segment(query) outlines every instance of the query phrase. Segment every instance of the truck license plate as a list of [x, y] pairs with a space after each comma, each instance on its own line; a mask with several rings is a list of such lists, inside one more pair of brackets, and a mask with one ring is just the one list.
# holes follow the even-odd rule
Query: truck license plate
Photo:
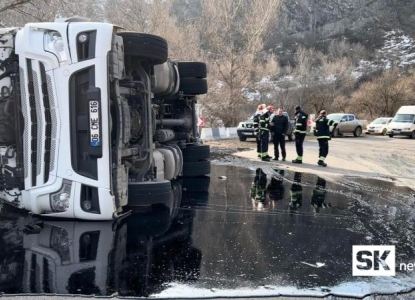
[[90, 145], [93, 147], [99, 147], [100, 145], [100, 128], [99, 107], [99, 102], [97, 101], [90, 101], [89, 103], [90, 131]]

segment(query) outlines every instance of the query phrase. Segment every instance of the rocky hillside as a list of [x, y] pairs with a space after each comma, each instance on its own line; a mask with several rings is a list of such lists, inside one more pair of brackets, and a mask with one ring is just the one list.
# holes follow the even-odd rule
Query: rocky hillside
[[410, 35], [415, 34], [415, 28], [413, 25], [415, 21], [415, 0], [284, 0], [280, 22], [276, 25], [274, 37], [284, 38], [286, 40], [297, 40], [307, 43], [311, 40], [322, 40], [342, 36], [362, 42], [366, 44], [370, 44], [381, 37], [381, 32], [399, 29]]

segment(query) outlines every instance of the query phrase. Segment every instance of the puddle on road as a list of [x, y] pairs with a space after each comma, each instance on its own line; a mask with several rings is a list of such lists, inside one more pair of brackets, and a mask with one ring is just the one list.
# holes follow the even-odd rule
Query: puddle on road
[[397, 263], [415, 262], [415, 244], [413, 233], [415, 228], [413, 196], [407, 189], [374, 181], [358, 181], [330, 182], [316, 176], [275, 169], [247, 169], [229, 166], [213, 166], [211, 178], [198, 178], [175, 183], [174, 187], [183, 189], [182, 193], [175, 193], [176, 197], [171, 207], [157, 206], [153, 210], [132, 215], [118, 222], [37, 221], [4, 206], [0, 214], [0, 293], [10, 294], [23, 293], [44, 293], [102, 295], [174, 297], [265, 296], [284, 294], [289, 295], [325, 295], [330, 293], [357, 296], [372, 293], [390, 293], [402, 291], [415, 287], [415, 273], [398, 271], [395, 278], [365, 278], [352, 276], [352, 245], [396, 245]]

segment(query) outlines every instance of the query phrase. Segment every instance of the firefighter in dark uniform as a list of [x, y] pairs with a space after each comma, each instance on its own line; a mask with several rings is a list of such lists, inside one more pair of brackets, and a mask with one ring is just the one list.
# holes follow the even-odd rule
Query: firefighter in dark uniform
[[297, 158], [291, 162], [301, 164], [303, 161], [303, 145], [307, 132], [307, 121], [308, 115], [304, 112], [302, 110], [300, 106], [296, 106], [295, 111], [296, 111], [295, 126], [295, 131], [294, 129], [295, 137], [295, 142], [297, 154]]
[[326, 182], [327, 181], [322, 178], [318, 177], [315, 189], [314, 188], [312, 197], [311, 201], [311, 204], [313, 207], [316, 213], [319, 213], [322, 208], [326, 208], [330, 207], [330, 204], [325, 203], [326, 193]]
[[300, 208], [302, 205], [302, 201], [303, 189], [301, 185], [301, 180], [302, 174], [298, 172], [295, 172], [294, 176], [294, 180], [291, 187], [291, 194], [290, 209], [293, 210]]
[[259, 131], [260, 117], [263, 113], [263, 112], [266, 107], [266, 105], [264, 104], [260, 104], [257, 108], [257, 110], [254, 115], [253, 118], [254, 133], [255, 133], [257, 145], [257, 154], [260, 159], [261, 157], [261, 141], [259, 137]]
[[275, 170], [278, 174], [279, 175], [272, 176], [271, 181], [267, 188], [267, 191], [269, 195], [269, 199], [272, 201], [282, 201], [284, 197], [285, 191], [284, 193], [284, 188], [283, 184], [284, 182], [283, 177], [284, 179], [285, 171], [283, 170]]
[[315, 126], [315, 131], [314, 133], [319, 143], [319, 156], [318, 165], [323, 167], [327, 167], [325, 160], [328, 154], [329, 150], [329, 140], [331, 139], [330, 130], [330, 126], [337, 126], [336, 122], [327, 118], [327, 114], [325, 110], [322, 110], [319, 115], [319, 116], [315, 121], [316, 125]]
[[256, 168], [256, 173], [251, 189], [251, 199], [255, 210], [261, 207], [264, 207], [266, 202], [267, 182], [267, 176], [265, 172], [260, 168], [258, 168], [257, 170]]
[[[261, 115], [257, 117], [259, 123], [257, 128], [255, 128], [255, 132], [257, 136], [257, 140], [259, 140], [259, 151], [259, 155], [262, 161], [270, 161], [271, 157], [268, 154], [269, 139], [270, 129], [270, 117], [272, 113], [273, 109], [274, 110], [272, 106], [268, 106]], [[255, 121], [254, 119], [254, 123], [255, 125]]]

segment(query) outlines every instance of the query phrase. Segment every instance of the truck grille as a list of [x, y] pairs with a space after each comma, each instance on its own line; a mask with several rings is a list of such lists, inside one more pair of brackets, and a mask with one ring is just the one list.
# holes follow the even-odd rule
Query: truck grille
[[24, 167], [25, 181], [26, 188], [33, 187], [44, 184], [48, 182], [50, 173], [54, 168], [55, 155], [56, 149], [57, 119], [53, 94], [52, 81], [46, 73], [45, 66], [37, 60], [26, 59], [27, 71], [27, 84], [28, 98], [25, 89], [25, 75], [23, 70], [21, 70], [22, 100], [22, 104], [25, 128], [24, 133], [24, 155], [25, 163]]
[[29, 122], [27, 121], [29, 120], [26, 107], [27, 108], [28, 107], [27, 103], [26, 92], [26, 85], [25, 74], [24, 69], [20, 67], [20, 81], [21, 87], [22, 113], [24, 121], [23, 143], [24, 161], [24, 178], [27, 179], [29, 175], [29, 154], [30, 152], [29, 145], [28, 130], [27, 130]]

